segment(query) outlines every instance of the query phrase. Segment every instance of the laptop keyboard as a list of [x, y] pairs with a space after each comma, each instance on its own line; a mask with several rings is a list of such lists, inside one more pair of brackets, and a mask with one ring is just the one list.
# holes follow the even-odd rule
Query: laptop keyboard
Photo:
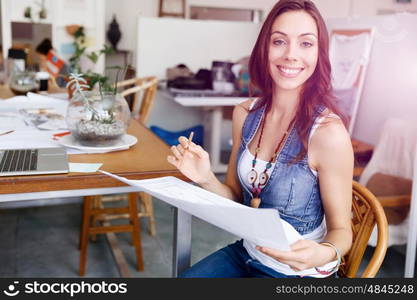
[[2, 159], [0, 163], [0, 172], [6, 172], [27, 171], [32, 171], [37, 169], [37, 165], [38, 151], [37, 149], [24, 149], [20, 150], [5, 150]]

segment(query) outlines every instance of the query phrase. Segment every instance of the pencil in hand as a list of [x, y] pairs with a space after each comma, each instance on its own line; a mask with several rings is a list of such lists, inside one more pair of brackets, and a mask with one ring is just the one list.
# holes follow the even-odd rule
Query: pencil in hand
[[188, 141], [187, 147], [186, 150], [188, 150], [191, 144], [193, 138], [194, 132], [192, 131], [189, 136]]

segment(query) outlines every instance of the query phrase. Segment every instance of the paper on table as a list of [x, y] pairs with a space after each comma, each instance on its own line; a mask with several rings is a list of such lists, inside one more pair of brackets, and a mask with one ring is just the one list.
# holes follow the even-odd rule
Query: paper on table
[[69, 101], [70, 99], [68, 98], [69, 96], [67, 92], [63, 93], [49, 93], [48, 96], [55, 99], [64, 100]]
[[[57, 93], [59, 94], [47, 94], [47, 95], [29, 92], [28, 91], [27, 96], [28, 98], [33, 101], [46, 101], [55, 100], [64, 101], [68, 102], [68, 95], [64, 93], [65, 94]], [[66, 97], [63, 97], [64, 94]]]
[[103, 164], [101, 163], [69, 163], [69, 172], [79, 172], [84, 173], [97, 172]]
[[18, 113], [20, 109], [27, 109], [34, 108], [32, 109], [45, 108], [49, 108], [54, 109], [57, 114], [66, 115], [66, 111], [68, 106], [68, 101], [61, 100], [56, 98], [42, 96], [37, 94], [35, 97], [31, 96], [30, 98], [25, 96], [18, 96], [8, 99], [4, 101], [0, 101], [0, 113], [7, 112], [13, 112]]
[[70, 154], [96, 154], [113, 152], [125, 150], [129, 149], [129, 146], [124, 146], [126, 147], [121, 147], [114, 150], [111, 149], [107, 150], [99, 150], [101, 149], [95, 150], [89, 150], [79, 149], [67, 147], [67, 153]]
[[22, 118], [18, 113], [10, 112], [1, 112], [0, 115], [0, 129], [3, 130], [18, 130], [25, 129], [28, 127], [27, 126]]
[[38, 125], [37, 128], [43, 130], [57, 130], [61, 129], [61, 130], [69, 128], [68, 127], [66, 121], [63, 119], [53, 119], [44, 122]]
[[55, 108], [26, 108], [18, 110], [22, 116], [27, 124], [30, 124], [35, 127], [42, 130], [52, 130], [67, 129], [67, 125], [65, 120], [64, 115], [56, 113]]
[[33, 128], [26, 130], [17, 130], [12, 133], [2, 136], [1, 136], [0, 142], [1, 140], [0, 149], [11, 149], [44, 148], [56, 147], [60, 145], [56, 143], [58, 142], [52, 140], [50, 132], [42, 131]]
[[[45, 131], [36, 129], [32, 127], [29, 127], [25, 130], [16, 130], [11, 133], [6, 135], [0, 136], [0, 149], [18, 149], [37, 148], [44, 148], [57, 147], [62, 146], [57, 140], [53, 140], [53, 136], [50, 131]], [[67, 154], [84, 154], [105, 153], [111, 151], [101, 150], [80, 150], [73, 148], [67, 148]], [[0, 131], [2, 132], [14, 129], [0, 126]], [[127, 145], [126, 147], [117, 149], [117, 151], [129, 149]]]
[[[100, 170], [102, 173], [115, 178], [130, 185], [137, 186], [142, 190], [162, 200], [214, 225], [259, 245], [282, 250], [289, 250], [289, 245], [302, 238], [288, 223], [282, 222], [276, 210], [272, 209], [255, 209], [238, 203], [185, 182], [174, 177], [164, 177], [155, 179], [135, 180], [131, 180]], [[287, 226], [291, 227], [289, 230]]]

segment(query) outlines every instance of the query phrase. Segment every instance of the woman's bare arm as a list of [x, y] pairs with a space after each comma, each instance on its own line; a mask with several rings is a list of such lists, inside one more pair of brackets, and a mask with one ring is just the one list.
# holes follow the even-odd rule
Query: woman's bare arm
[[237, 177], [236, 166], [236, 160], [241, 138], [243, 124], [248, 113], [248, 109], [251, 99], [241, 104], [235, 106], [233, 113], [232, 128], [232, 132], [233, 144], [228, 167], [225, 182], [220, 182], [211, 169], [208, 153], [201, 147], [193, 143], [188, 147], [188, 140], [184, 137], [179, 137], [180, 145], [171, 147], [173, 155], [168, 157], [168, 161], [179, 169], [182, 173], [205, 189], [232, 200], [241, 202], [241, 191], [239, 182]]

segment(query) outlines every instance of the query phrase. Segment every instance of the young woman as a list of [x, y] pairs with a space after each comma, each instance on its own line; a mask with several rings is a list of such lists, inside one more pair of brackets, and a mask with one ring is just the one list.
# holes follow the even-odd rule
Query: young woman
[[[350, 225], [353, 163], [353, 153], [349, 135], [332, 101], [331, 90], [330, 65], [328, 55], [328, 34], [324, 21], [314, 4], [307, 0], [281, 0], [275, 5], [265, 21], [251, 55], [249, 66], [251, 83], [261, 91], [262, 96], [256, 100], [251, 99], [235, 107], [233, 115], [233, 145], [225, 183], [219, 181], [211, 170], [208, 153], [198, 146], [181, 137], [179, 145], [172, 147], [172, 155], [168, 156], [168, 161], [175, 166], [187, 177], [209, 191], [253, 207], [277, 209], [282, 220], [292, 225], [304, 237], [291, 245], [291, 251], [281, 251], [256, 245], [246, 240], [241, 240], [217, 251], [199, 262], [183, 273], [181, 277], [285, 277], [300, 276], [325, 277], [334, 272], [336, 268], [324, 270], [320, 267], [341, 257], [350, 249], [352, 236]], [[303, 270], [315, 270], [307, 275]]]

